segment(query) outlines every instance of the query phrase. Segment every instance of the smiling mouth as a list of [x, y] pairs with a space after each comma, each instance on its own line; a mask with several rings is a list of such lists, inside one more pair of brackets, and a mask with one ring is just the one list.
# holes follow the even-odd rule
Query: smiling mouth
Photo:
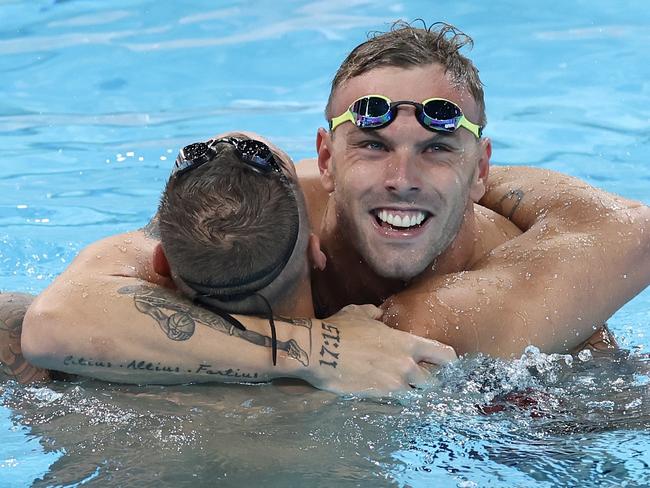
[[407, 231], [421, 228], [427, 221], [432, 214], [428, 212], [419, 210], [376, 209], [372, 212], [378, 225], [383, 228], [401, 231]]

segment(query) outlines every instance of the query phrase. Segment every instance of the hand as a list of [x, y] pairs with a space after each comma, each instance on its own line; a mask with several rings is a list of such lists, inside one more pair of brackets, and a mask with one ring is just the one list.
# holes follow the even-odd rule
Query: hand
[[363, 396], [383, 396], [393, 392], [402, 391], [425, 385], [431, 381], [431, 374], [420, 362], [440, 365], [448, 363], [457, 357], [453, 349], [449, 346], [390, 328], [378, 320], [383, 313], [381, 309], [371, 305], [349, 305], [331, 317], [321, 321], [321, 330], [313, 330], [314, 353], [307, 377], [303, 378], [317, 388], [340, 394], [353, 393]]

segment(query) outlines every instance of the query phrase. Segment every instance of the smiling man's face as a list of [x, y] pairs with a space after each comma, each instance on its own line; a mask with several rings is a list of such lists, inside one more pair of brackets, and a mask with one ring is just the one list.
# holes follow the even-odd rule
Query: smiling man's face
[[[319, 132], [319, 160], [323, 184], [334, 200], [338, 226], [372, 269], [382, 277], [408, 280], [418, 275], [449, 247], [457, 235], [466, 213], [483, 194], [488, 170], [490, 150], [489, 140], [478, 139], [468, 130], [461, 128], [452, 133], [431, 131], [421, 126], [414, 114], [414, 107], [402, 104], [394, 121], [384, 128], [369, 130], [358, 129], [353, 123], [342, 123], [333, 133]], [[393, 101], [406, 100], [420, 102], [432, 98], [444, 98], [456, 103], [471, 122], [479, 120], [478, 107], [469, 93], [451, 82], [440, 65], [432, 64], [411, 68], [377, 68], [347, 81], [334, 92], [331, 109], [333, 116], [341, 114], [358, 98], [372, 94], [383, 95]]]

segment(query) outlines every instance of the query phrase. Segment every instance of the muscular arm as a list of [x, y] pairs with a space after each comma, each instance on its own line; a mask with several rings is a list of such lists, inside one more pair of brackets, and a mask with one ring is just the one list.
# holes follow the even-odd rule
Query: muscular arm
[[620, 198], [589, 186], [577, 179], [544, 170], [499, 168], [494, 171], [490, 190], [481, 203], [505, 215], [526, 232], [494, 249], [468, 271], [422, 280], [387, 301], [385, 320], [399, 328], [452, 344], [459, 353], [480, 352], [507, 357], [520, 354], [527, 345], [532, 344], [547, 352], [568, 351], [584, 341], [619, 308], [650, 284], [650, 210], [647, 206]]
[[360, 308], [349, 310], [323, 321], [312, 319], [277, 319], [278, 345], [278, 365], [274, 367], [271, 360], [271, 342], [268, 321], [252, 317], [236, 316], [248, 329], [241, 331], [222, 317], [190, 302], [171, 289], [169, 281], [156, 274], [151, 267], [151, 252], [157, 241], [141, 231], [109, 238], [89, 246], [75, 260], [32, 304], [24, 320], [22, 342], [24, 355], [32, 364], [45, 368], [125, 383], [256, 382], [281, 377], [301, 378], [317, 387], [339, 393], [356, 392], [370, 395], [401, 389], [411, 383], [424, 382], [424, 372], [416, 363], [421, 360], [438, 363], [451, 357], [452, 351], [389, 328], [375, 320], [378, 311]]

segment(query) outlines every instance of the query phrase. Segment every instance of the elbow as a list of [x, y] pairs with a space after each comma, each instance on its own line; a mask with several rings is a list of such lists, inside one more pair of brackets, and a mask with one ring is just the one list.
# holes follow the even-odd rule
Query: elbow
[[646, 254], [650, 254], [650, 206], [643, 205], [640, 210], [639, 226], [641, 231], [641, 237], [643, 249]]
[[650, 285], [650, 206], [642, 205], [632, 210], [634, 213], [631, 219], [631, 227], [638, 240], [638, 246], [636, 246], [638, 251], [634, 257], [632, 264], [636, 267], [642, 269], [638, 270], [642, 273], [644, 287]]
[[641, 240], [642, 254], [641, 263], [645, 263], [645, 283], [647, 287], [650, 283], [650, 207], [644, 206], [641, 211], [642, 212], [640, 226], [642, 234]]
[[48, 369], [58, 369], [55, 358], [60, 357], [61, 353], [60, 333], [58, 332], [60, 323], [55, 310], [50, 309], [41, 297], [38, 297], [32, 304], [25, 315], [23, 322], [21, 337], [21, 347], [23, 355], [28, 362], [32, 365]]

